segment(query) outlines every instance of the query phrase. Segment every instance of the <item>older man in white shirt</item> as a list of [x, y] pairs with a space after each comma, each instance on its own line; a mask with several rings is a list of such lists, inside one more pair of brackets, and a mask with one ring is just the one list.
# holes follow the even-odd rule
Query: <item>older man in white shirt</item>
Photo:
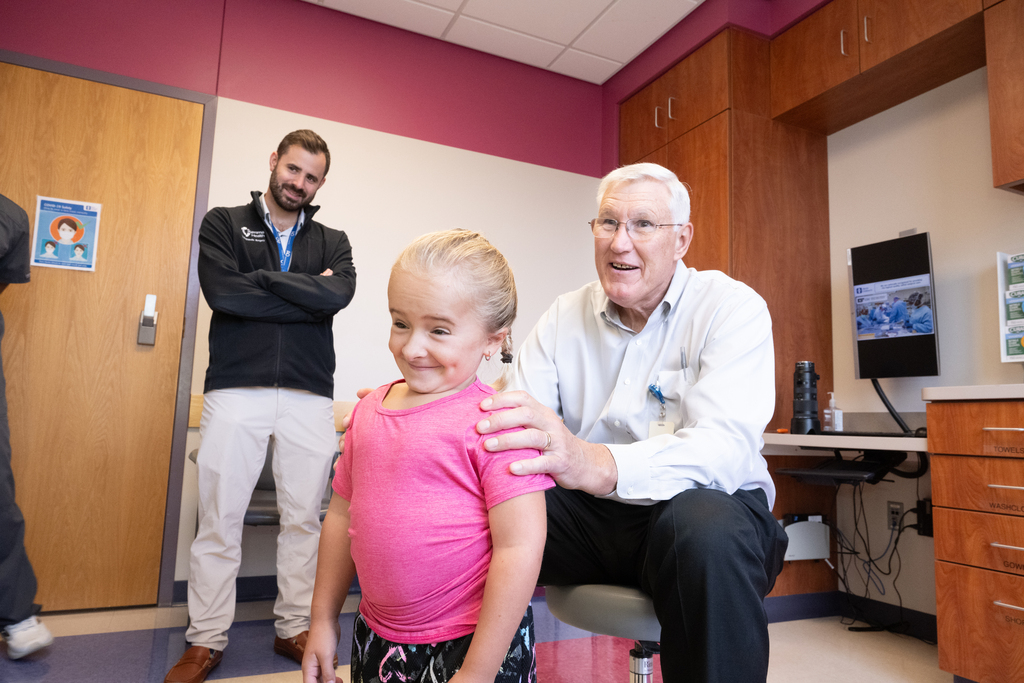
[[693, 235], [687, 191], [672, 172], [653, 164], [638, 164], [613, 171], [599, 185], [598, 216], [592, 223], [599, 281], [559, 297], [537, 324], [518, 355], [511, 391], [486, 400], [483, 409], [513, 408], [482, 421], [477, 429], [484, 434], [516, 426], [528, 428], [487, 440], [489, 450], [530, 447], [544, 450], [540, 457], [511, 465], [516, 474], [548, 472], [560, 485], [547, 493], [549, 529], [540, 583], [551, 585], [605, 583], [636, 586], [653, 597], [662, 632], [661, 670], [665, 681], [765, 681], [767, 674], [769, 643], [763, 600], [780, 572], [788, 538], [770, 513], [776, 492], [761, 452], [763, 431], [774, 411], [774, 361], [770, 314], [763, 299], [747, 286], [719, 272], [687, 269], [682, 261]]

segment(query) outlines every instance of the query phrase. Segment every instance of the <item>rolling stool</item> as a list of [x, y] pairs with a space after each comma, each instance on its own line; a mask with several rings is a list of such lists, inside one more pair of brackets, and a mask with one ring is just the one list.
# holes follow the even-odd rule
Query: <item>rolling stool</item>
[[637, 589], [613, 585], [587, 584], [589, 585], [547, 586], [545, 590], [548, 608], [555, 617], [566, 624], [595, 633], [634, 640], [636, 645], [630, 652], [630, 683], [651, 683], [653, 679], [653, 655], [658, 653], [661, 629], [650, 597]]

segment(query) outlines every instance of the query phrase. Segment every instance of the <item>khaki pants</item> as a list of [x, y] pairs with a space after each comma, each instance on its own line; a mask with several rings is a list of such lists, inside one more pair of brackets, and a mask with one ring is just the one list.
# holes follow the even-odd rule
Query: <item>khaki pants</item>
[[308, 629], [320, 530], [319, 513], [332, 458], [337, 448], [332, 399], [303, 391], [272, 388], [236, 388], [206, 392], [200, 428], [201, 442], [197, 459], [199, 502], [199, 520], [197, 536], [191, 547], [188, 599], [190, 623], [186, 636], [189, 644], [223, 650], [228, 642], [227, 633], [234, 615], [244, 513], [262, 468], [270, 435], [275, 437], [273, 466], [281, 524], [277, 546], [278, 597], [274, 609], [276, 615], [275, 630], [280, 638], [290, 638]]

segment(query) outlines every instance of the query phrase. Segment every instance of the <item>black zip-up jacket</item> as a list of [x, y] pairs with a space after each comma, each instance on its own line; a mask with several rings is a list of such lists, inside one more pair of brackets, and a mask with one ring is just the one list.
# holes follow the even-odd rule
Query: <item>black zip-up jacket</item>
[[[253, 191], [250, 205], [212, 208], [203, 219], [199, 235], [198, 273], [203, 294], [213, 311], [209, 336], [210, 359], [203, 391], [249, 386], [294, 388], [333, 398], [335, 359], [332, 327], [333, 315], [350, 303], [354, 293], [356, 276], [347, 235], [311, 220], [319, 207], [305, 206], [305, 222], [295, 237], [289, 272], [281, 272], [278, 243], [262, 218], [258, 191]], [[329, 267], [334, 273], [330, 276], [319, 275]]]

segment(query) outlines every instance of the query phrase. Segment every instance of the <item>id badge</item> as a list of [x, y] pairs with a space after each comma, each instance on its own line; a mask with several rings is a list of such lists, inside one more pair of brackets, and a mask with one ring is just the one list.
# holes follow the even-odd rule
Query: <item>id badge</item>
[[674, 422], [668, 421], [651, 421], [649, 424], [649, 432], [648, 439], [659, 435], [668, 434], [670, 435], [675, 433], [675, 429]]

